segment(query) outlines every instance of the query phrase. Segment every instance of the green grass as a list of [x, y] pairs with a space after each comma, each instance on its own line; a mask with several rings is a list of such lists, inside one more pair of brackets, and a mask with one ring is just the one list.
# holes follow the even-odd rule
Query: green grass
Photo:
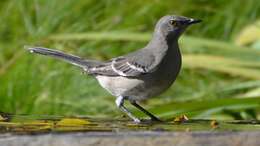
[[[260, 87], [260, 49], [253, 48], [251, 44], [247, 46], [237, 46], [234, 42], [242, 30], [259, 19], [260, 13], [260, 3], [256, 0], [232, 0], [228, 1], [224, 0], [213, 1], [199, 0], [167, 0], [162, 2], [155, 0], [134, 1], [126, 0], [102, 0], [98, 1], [90, 0], [63, 0], [0, 0], [0, 111], [21, 114], [47, 114], [68, 115], [117, 116], [121, 115], [114, 104], [114, 98], [102, 89], [93, 78], [81, 74], [81, 70], [63, 62], [30, 54], [23, 49], [23, 45], [38, 45], [58, 49], [92, 59], [105, 60], [134, 50], [143, 47], [149, 39], [156, 21], [162, 16], [168, 14], [176, 14], [203, 19], [203, 23], [190, 27], [180, 41], [183, 54], [183, 69], [175, 84], [167, 92], [160, 96], [143, 103], [145, 107], [162, 116], [169, 117], [185, 113], [191, 117], [228, 119], [233, 118], [255, 118], [259, 115]], [[198, 104], [206, 106], [199, 107]], [[177, 108], [170, 108], [172, 105]], [[165, 103], [167, 107], [163, 108]]]

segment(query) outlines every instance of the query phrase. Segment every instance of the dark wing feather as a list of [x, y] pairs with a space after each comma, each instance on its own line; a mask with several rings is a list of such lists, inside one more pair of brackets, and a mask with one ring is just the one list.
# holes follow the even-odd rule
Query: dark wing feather
[[155, 61], [155, 57], [152, 55], [147, 55], [149, 54], [143, 55], [135, 54], [132, 56], [124, 56], [116, 58], [113, 59], [108, 62], [102, 64], [89, 69], [89, 73], [92, 74], [104, 75], [113, 76], [120, 76], [133, 77], [148, 73], [152, 71], [152, 66]]

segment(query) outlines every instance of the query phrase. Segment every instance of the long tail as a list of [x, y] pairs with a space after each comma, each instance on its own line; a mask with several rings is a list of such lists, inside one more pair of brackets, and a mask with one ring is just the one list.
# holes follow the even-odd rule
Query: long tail
[[64, 53], [60, 51], [50, 49], [39, 47], [29, 47], [27, 48], [26, 46], [26, 49], [30, 51], [32, 53], [33, 53], [49, 56], [60, 59], [72, 64], [83, 68], [86, 69], [92, 64], [90, 63], [94, 63], [94, 62], [86, 60], [83, 59], [77, 56], [76, 56], [69, 54]]

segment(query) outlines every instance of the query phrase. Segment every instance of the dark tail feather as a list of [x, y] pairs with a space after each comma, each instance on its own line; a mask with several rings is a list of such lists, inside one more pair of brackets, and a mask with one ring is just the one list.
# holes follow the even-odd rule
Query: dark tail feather
[[77, 66], [87, 69], [89, 67], [88, 65], [90, 62], [86, 60], [84, 60], [81, 58], [80, 57], [69, 54], [66, 54], [60, 51], [50, 49], [39, 47], [26, 47], [26, 49], [27, 49], [32, 53], [33, 53], [49, 56], [63, 60]]

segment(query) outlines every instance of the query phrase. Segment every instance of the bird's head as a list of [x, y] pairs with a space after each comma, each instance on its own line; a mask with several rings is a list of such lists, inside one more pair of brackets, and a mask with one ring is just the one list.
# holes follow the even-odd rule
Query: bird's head
[[[187, 27], [193, 24], [195, 24], [201, 22], [201, 20], [197, 19], [190, 18], [182, 16], [168, 15], [163, 17], [157, 22], [155, 29], [155, 33], [159, 33], [161, 35], [162, 35], [168, 39], [169, 39], [173, 38], [178, 39], [179, 36], [184, 32]], [[155, 34], [157, 35], [159, 34]]]

